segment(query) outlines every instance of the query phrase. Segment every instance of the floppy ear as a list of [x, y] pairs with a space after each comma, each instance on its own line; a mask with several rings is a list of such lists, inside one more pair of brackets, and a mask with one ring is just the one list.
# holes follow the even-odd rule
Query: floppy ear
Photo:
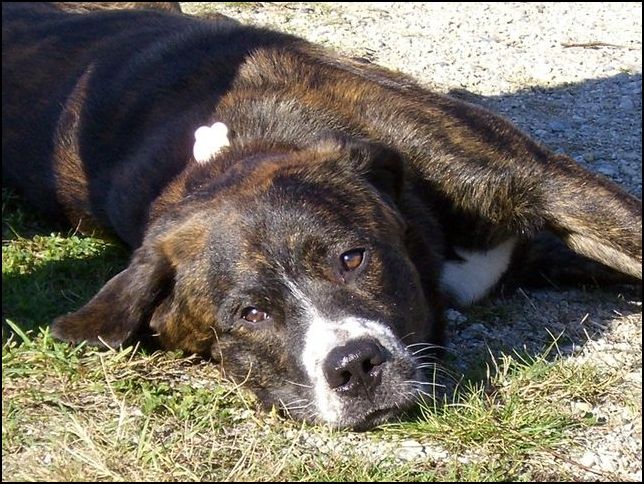
[[359, 151], [364, 151], [365, 160], [364, 171], [367, 180], [381, 192], [389, 196], [395, 201], [399, 199], [403, 188], [404, 170], [404, 166], [402, 158], [398, 152], [381, 144], [369, 143]]
[[110, 280], [87, 304], [77, 311], [55, 319], [52, 326], [52, 334], [59, 339], [72, 342], [86, 341], [96, 345], [106, 344], [114, 348], [130, 341], [144, 325], [149, 322], [156, 308], [173, 293], [176, 269], [182, 260], [187, 260], [202, 251], [205, 231], [203, 223], [198, 214], [182, 222], [170, 221], [169, 225], [175, 225], [169, 230], [167, 225], [158, 225], [156, 234], [148, 235], [142, 246], [135, 251], [128, 267]]
[[87, 304], [77, 311], [55, 319], [52, 326], [52, 334], [59, 339], [76, 343], [83, 341], [96, 345], [106, 344], [112, 347], [117, 347], [129, 341], [141, 326], [149, 319], [154, 308], [170, 292], [174, 271], [170, 263], [161, 251], [143, 246], [135, 252], [129, 266], [109, 281], [105, 285]]
[[352, 141], [345, 142], [344, 147], [348, 152], [350, 158], [354, 165], [357, 172], [363, 175], [381, 193], [385, 195], [395, 202], [399, 199], [403, 188], [404, 174], [404, 163], [400, 154], [396, 151], [383, 144], [367, 141]]

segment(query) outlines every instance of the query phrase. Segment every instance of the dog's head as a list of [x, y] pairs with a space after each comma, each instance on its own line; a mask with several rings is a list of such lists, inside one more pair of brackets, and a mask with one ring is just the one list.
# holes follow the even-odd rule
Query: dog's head
[[427, 340], [438, 315], [423, 288], [432, 275], [421, 274], [416, 253], [410, 250], [409, 231], [396, 205], [402, 190], [402, 164], [396, 152], [372, 144], [323, 142], [312, 148], [301, 151], [230, 154], [229, 159], [198, 166], [177, 185], [175, 197], [184, 199], [155, 218], [128, 268], [113, 278], [84, 308], [55, 320], [53, 333], [65, 340], [103, 342], [118, 346], [149, 326], [163, 346], [208, 355], [222, 366], [227, 375], [247, 383], [265, 404], [282, 406], [294, 418], [328, 423], [339, 427], [368, 428], [410, 406], [429, 385], [425, 376]]

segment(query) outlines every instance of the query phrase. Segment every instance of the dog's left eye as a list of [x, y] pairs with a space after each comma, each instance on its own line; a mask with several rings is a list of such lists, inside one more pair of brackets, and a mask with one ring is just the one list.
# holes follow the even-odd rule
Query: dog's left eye
[[341, 263], [344, 270], [348, 272], [353, 271], [359, 268], [362, 264], [364, 260], [364, 249], [353, 249], [343, 253], [340, 257]]
[[254, 323], [259, 323], [264, 321], [270, 319], [270, 315], [269, 314], [254, 307], [248, 307], [242, 310], [241, 317], [246, 321]]

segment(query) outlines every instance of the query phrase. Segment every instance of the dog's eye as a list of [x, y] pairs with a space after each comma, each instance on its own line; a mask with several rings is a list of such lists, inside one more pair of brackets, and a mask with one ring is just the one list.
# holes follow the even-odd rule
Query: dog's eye
[[364, 249], [352, 249], [342, 254], [340, 257], [343, 269], [348, 272], [353, 271], [360, 267], [364, 260]]
[[241, 317], [245, 320], [249, 322], [255, 323], [259, 323], [264, 321], [270, 319], [270, 315], [269, 314], [254, 307], [248, 307], [243, 309], [241, 313]]

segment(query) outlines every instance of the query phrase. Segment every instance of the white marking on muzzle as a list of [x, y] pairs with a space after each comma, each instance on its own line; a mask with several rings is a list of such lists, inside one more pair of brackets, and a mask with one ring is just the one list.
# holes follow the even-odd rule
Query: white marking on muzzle
[[379, 322], [356, 317], [348, 317], [335, 321], [324, 316], [292, 281], [286, 280], [287, 285], [306, 313], [305, 318], [310, 322], [305, 337], [305, 342], [301, 357], [302, 364], [314, 388], [316, 404], [320, 415], [325, 422], [332, 424], [340, 422], [343, 416], [345, 404], [329, 385], [324, 374], [324, 362], [331, 351], [335, 348], [345, 345], [352, 340], [365, 339], [376, 341], [396, 358], [407, 354], [406, 350], [390, 328]]
[[316, 397], [316, 401], [320, 414], [325, 421], [332, 424], [341, 420], [343, 409], [343, 402], [335, 393], [328, 383], [324, 373], [324, 363], [330, 352], [335, 348], [345, 345], [350, 341], [364, 338], [376, 341], [391, 353], [398, 356], [405, 351], [402, 346], [389, 328], [382, 324], [374, 321], [353, 317], [349, 317], [336, 322], [325, 318], [313, 318], [306, 334], [304, 348], [302, 354], [302, 361], [308, 376], [313, 384]]

